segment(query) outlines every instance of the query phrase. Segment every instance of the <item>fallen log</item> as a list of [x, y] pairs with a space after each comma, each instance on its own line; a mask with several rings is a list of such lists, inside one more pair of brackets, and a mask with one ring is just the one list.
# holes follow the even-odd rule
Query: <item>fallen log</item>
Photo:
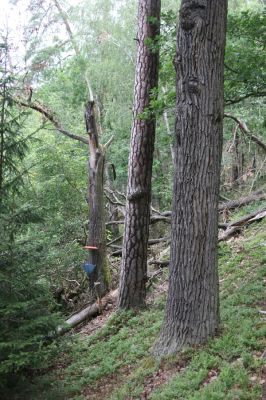
[[[101, 313], [108, 303], [115, 303], [118, 295], [118, 288], [105, 296], [101, 299], [99, 299], [93, 304], [85, 308], [79, 312], [73, 315], [65, 321], [65, 325], [57, 327], [57, 334], [61, 335], [73, 328], [85, 320], [85, 319], [92, 318]], [[266, 207], [261, 209], [239, 219], [227, 225], [227, 230], [219, 237], [218, 241], [224, 241], [233, 236], [237, 233], [241, 232], [242, 228], [256, 221], [258, 221], [266, 217]], [[161, 267], [169, 265], [169, 260], [150, 260], [148, 264], [160, 265]], [[161, 238], [159, 239], [152, 239], [153, 242], [156, 241], [156, 243], [169, 240], [169, 238]], [[118, 252], [115, 252], [110, 255], [112, 255]], [[121, 251], [119, 250], [119, 256]]]
[[162, 268], [168, 266], [170, 261], [168, 260], [149, 260], [148, 263], [150, 265], [157, 265], [161, 267]]
[[[151, 216], [150, 220], [150, 224], [154, 224], [158, 222], [162, 222], [161, 221], [168, 223], [171, 223], [171, 217], [160, 215], [154, 215], [156, 216]], [[170, 213], [171, 216], [171, 212], [167, 212]]]
[[117, 257], [122, 256], [122, 249], [118, 249], [120, 250], [113, 251], [110, 255], [110, 256]]
[[265, 215], [266, 209], [266, 207], [263, 207], [262, 209], [255, 211], [243, 217], [236, 221], [231, 222], [229, 225], [230, 226], [241, 226], [252, 222], [256, 220], [262, 219]]
[[[227, 224], [221, 224], [227, 226], [227, 228], [223, 234], [219, 235], [218, 242], [224, 241], [240, 233], [244, 227], [256, 221], [258, 221], [266, 217], [266, 207], [263, 208], [247, 215], [243, 217], [238, 220], [226, 225]], [[149, 266], [150, 265], [157, 265], [161, 267], [162, 268], [168, 266], [170, 261], [168, 260], [155, 260], [153, 259], [148, 261]]]
[[236, 221], [230, 223], [227, 228], [223, 234], [219, 236], [218, 241], [224, 241], [237, 234], [241, 232], [242, 228], [256, 221], [263, 219], [266, 215], [266, 207], [263, 208], [245, 216]]
[[[235, 200], [230, 200], [220, 203], [219, 204], [218, 209], [219, 211], [228, 210], [232, 210], [236, 208], [244, 206], [251, 203], [251, 202], [258, 201], [266, 199], [266, 194], [263, 190], [259, 189], [259, 190], [253, 192], [248, 195]], [[166, 212], [158, 213], [158, 215], [152, 215], [151, 218], [151, 224], [161, 221], [164, 221], [170, 223], [171, 221], [171, 211], [164, 211]], [[219, 223], [219, 228], [224, 229], [226, 228], [226, 224]]]
[[220, 203], [218, 207], [219, 211], [227, 210], [231, 210], [248, 204], [252, 202], [261, 200], [266, 199], [266, 192], [265, 194], [262, 190], [258, 190], [246, 196], [239, 198], [239, 199], [227, 201], [222, 203]]
[[115, 290], [109, 293], [101, 299], [97, 300], [96, 302], [77, 313], [73, 315], [68, 319], [66, 320], [64, 325], [57, 328], [57, 333], [60, 335], [64, 334], [64, 333], [73, 328], [82, 322], [86, 319], [95, 317], [96, 316], [101, 313], [108, 303], [115, 303], [118, 295], [118, 289]]
[[[148, 244], [149, 246], [164, 242], [166, 242], [170, 240], [170, 237], [165, 237], [161, 238], [155, 239], [150, 239], [148, 240]], [[121, 252], [122, 255], [122, 247], [123, 246], [116, 245], [112, 243], [110, 243], [106, 245], [114, 249], [117, 249], [117, 253], [118, 252]], [[113, 254], [112, 252], [111, 256]], [[118, 254], [119, 255], [120, 253]]]

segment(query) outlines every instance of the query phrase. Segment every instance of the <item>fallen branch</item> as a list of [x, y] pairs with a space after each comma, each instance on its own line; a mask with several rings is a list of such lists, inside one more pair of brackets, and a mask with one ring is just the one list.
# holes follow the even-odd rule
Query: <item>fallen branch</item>
[[115, 221], [110, 221], [106, 222], [105, 226], [106, 224], [106, 226], [115, 225], [120, 225], [124, 224], [124, 220], [119, 220]]
[[218, 241], [224, 241], [237, 234], [240, 233], [243, 227], [248, 225], [256, 221], [260, 220], [266, 216], [266, 207], [265, 207], [261, 209], [243, 217], [238, 220], [233, 222], [229, 224], [227, 230], [221, 235], [219, 237]]
[[[168, 237], [164, 237], [162, 238], [154, 239], [150, 239], [148, 240], [148, 244], [149, 246], [154, 245], [160, 243], [169, 241], [171, 239]], [[110, 243], [106, 245], [112, 248], [117, 250], [112, 253], [111, 252], [111, 256], [117, 256], [122, 255], [122, 247], [111, 243]]]
[[[225, 232], [221, 235], [219, 236], [218, 241], [218, 242], [227, 240], [228, 239], [233, 236], [234, 236], [242, 231], [243, 227], [244, 227], [256, 221], [258, 221], [266, 217], [266, 207], [265, 207], [261, 209], [243, 217], [238, 220], [233, 222], [229, 224], [227, 224], [227, 228]], [[149, 266], [150, 265], [156, 265], [161, 267], [162, 268], [168, 266], [170, 262], [170, 260], [158, 260], [152, 259], [148, 261]]]
[[147, 290], [150, 289], [151, 285], [152, 287], [153, 281], [156, 277], [157, 277], [162, 274], [163, 270], [164, 269], [160, 268], [159, 269], [149, 276], [148, 275], [148, 280], [146, 286], [147, 286]]
[[109, 293], [104, 297], [101, 300], [101, 302], [98, 301], [91, 305], [85, 308], [79, 312], [73, 315], [68, 319], [65, 321], [65, 325], [63, 326], [59, 326], [57, 329], [57, 333], [60, 335], [64, 334], [64, 333], [73, 328], [82, 322], [86, 319], [95, 317], [96, 316], [101, 313], [101, 311], [105, 308], [108, 303], [115, 303], [118, 295], [118, 289], [115, 290]]
[[117, 257], [122, 256], [122, 249], [118, 249], [120, 250], [113, 251], [110, 255], [110, 256]]
[[[251, 203], [251, 202], [258, 201], [266, 199], [266, 193], [260, 189], [248, 195], [235, 200], [230, 200], [220, 203], [218, 207], [218, 211], [228, 210], [232, 210], [236, 208], [244, 206]], [[171, 216], [172, 212], [168, 211], [160, 212], [152, 208], [152, 210], [155, 214], [151, 215], [150, 224], [154, 224], [160, 222], [171, 223]], [[116, 225], [124, 225], [124, 219], [120, 219], [122, 220], [108, 221], [105, 226]], [[219, 223], [219, 228], [225, 229], [229, 226], [223, 223]], [[121, 205], [121, 203], [117, 202], [115, 204]]]
[[161, 268], [164, 267], [168, 266], [170, 261], [168, 260], [149, 260], [148, 263], [150, 265], [157, 265], [161, 267]]
[[163, 238], [153, 239], [149, 239], [148, 241], [148, 245], [152, 245], [164, 242], [170, 241], [170, 237], [161, 237]]
[[107, 243], [107, 246], [109, 246], [113, 244], [122, 239], [123, 239], [123, 235], [120, 235], [120, 236]]
[[262, 190], [258, 190], [254, 192], [248, 195], [249, 196], [242, 197], [236, 200], [232, 200], [221, 203], [218, 207], [219, 211], [227, 210], [231, 210], [236, 208], [241, 207], [248, 204], [252, 202], [261, 200], [266, 199], [266, 192], [265, 194]]
[[[161, 215], [154, 215], [156, 216], [151, 216], [150, 220], [150, 224], [154, 224], [158, 222], [162, 222], [161, 221], [168, 223], [171, 223], [171, 218], [167, 216]], [[171, 212], [167, 212], [170, 213], [171, 216]]]

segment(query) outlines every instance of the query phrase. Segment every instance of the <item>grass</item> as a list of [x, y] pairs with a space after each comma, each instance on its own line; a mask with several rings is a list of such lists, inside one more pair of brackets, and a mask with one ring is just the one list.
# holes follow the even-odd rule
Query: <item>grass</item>
[[175, 372], [168, 382], [154, 388], [149, 396], [150, 400], [237, 400], [261, 400], [261, 385], [263, 370], [263, 360], [260, 355], [265, 347], [266, 327], [263, 323], [263, 315], [258, 311], [266, 305], [262, 302], [265, 292], [264, 280], [266, 259], [265, 238], [266, 223], [262, 221], [249, 227], [242, 238], [219, 245], [220, 275], [221, 329], [219, 336], [209, 341], [207, 345], [197, 348], [188, 348], [173, 356], [163, 359], [154, 359], [149, 351], [159, 331], [163, 315], [165, 299], [160, 297], [150, 308], [138, 313], [124, 312], [113, 315], [106, 325], [93, 335], [86, 337], [75, 335], [66, 355], [67, 367], [57, 369], [33, 382], [26, 397], [16, 397], [16, 399], [53, 400], [70, 399], [81, 400], [87, 398], [83, 395], [88, 387], [92, 393], [90, 399], [102, 399], [102, 395], [96, 396], [111, 379], [113, 383], [106, 399], [111, 400], [139, 399], [149, 377], [154, 376], [163, 369], [174, 370], [178, 364], [184, 365], [182, 369]]

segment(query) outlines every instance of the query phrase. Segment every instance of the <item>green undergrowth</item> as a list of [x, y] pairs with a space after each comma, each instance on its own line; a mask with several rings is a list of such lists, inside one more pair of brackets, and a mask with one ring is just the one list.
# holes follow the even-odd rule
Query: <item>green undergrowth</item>
[[[260, 310], [265, 310], [265, 302], [263, 303], [265, 288], [263, 281], [265, 275], [266, 253], [265, 220], [250, 226], [241, 237], [226, 243], [221, 243], [219, 247], [220, 273], [221, 327], [219, 336], [209, 341], [207, 345], [199, 348], [188, 348], [176, 355], [162, 359], [156, 359], [151, 356], [150, 349], [159, 331], [164, 310], [165, 296], [158, 298], [152, 306], [138, 313], [126, 312], [114, 314], [103, 328], [91, 336], [72, 335], [73, 342], [65, 356], [67, 366], [57, 369], [35, 381], [31, 389], [36, 388], [35, 394], [26, 398], [35, 400], [64, 399], [98, 399], [97, 394], [109, 382], [113, 382], [105, 399], [113, 400], [140, 399], [149, 378], [164, 370], [174, 371], [167, 382], [154, 388], [149, 398], [153, 400], [169, 400], [173, 399], [192, 400], [251, 400], [261, 399], [261, 389], [263, 365], [261, 354], [265, 346], [266, 328]], [[89, 387], [90, 395], [85, 396]], [[183, 367], [177, 370], [178, 364]]]

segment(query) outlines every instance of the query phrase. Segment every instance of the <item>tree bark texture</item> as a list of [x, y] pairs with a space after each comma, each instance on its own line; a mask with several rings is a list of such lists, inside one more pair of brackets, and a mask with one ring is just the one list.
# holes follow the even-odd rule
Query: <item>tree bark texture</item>
[[104, 198], [104, 179], [105, 157], [105, 148], [99, 144], [97, 128], [94, 115], [94, 101], [89, 101], [86, 106], [85, 115], [86, 129], [88, 134], [90, 155], [89, 160], [89, 176], [88, 193], [89, 215], [89, 229], [87, 245], [97, 247], [97, 250], [89, 250], [87, 262], [97, 266], [89, 276], [91, 290], [94, 291], [97, 296], [101, 296], [107, 292], [108, 288], [108, 269], [106, 249], [106, 236]]
[[181, 0], [180, 19], [177, 37], [177, 51], [175, 59], [177, 97], [176, 102], [174, 194], [173, 198], [172, 231], [169, 288], [164, 321], [159, 338], [154, 348], [154, 354], [169, 354], [177, 351], [185, 344], [190, 345], [203, 343], [217, 332], [219, 320], [218, 274], [217, 265], [218, 209], [220, 166], [222, 149], [223, 93], [223, 68], [226, 26], [227, 0]]
[[231, 176], [231, 187], [233, 188], [238, 186], [239, 184], [240, 171], [239, 164], [239, 135], [237, 131], [238, 130], [238, 126], [236, 126], [234, 130], [233, 144], [232, 147], [232, 157]]
[[144, 117], [142, 113], [147, 111], [150, 104], [153, 89], [157, 89], [158, 81], [159, 53], [156, 40], [160, 30], [160, 0], [139, 0], [138, 15], [138, 36], [136, 40], [138, 45], [136, 65], [133, 114], [133, 122], [131, 136], [131, 144], [129, 160], [129, 170], [127, 194], [125, 226], [119, 296], [118, 304], [120, 308], [134, 308], [142, 306], [145, 302], [146, 293], [147, 247], [149, 228], [151, 192], [151, 180], [156, 121], [154, 115], [148, 111], [148, 115]]

